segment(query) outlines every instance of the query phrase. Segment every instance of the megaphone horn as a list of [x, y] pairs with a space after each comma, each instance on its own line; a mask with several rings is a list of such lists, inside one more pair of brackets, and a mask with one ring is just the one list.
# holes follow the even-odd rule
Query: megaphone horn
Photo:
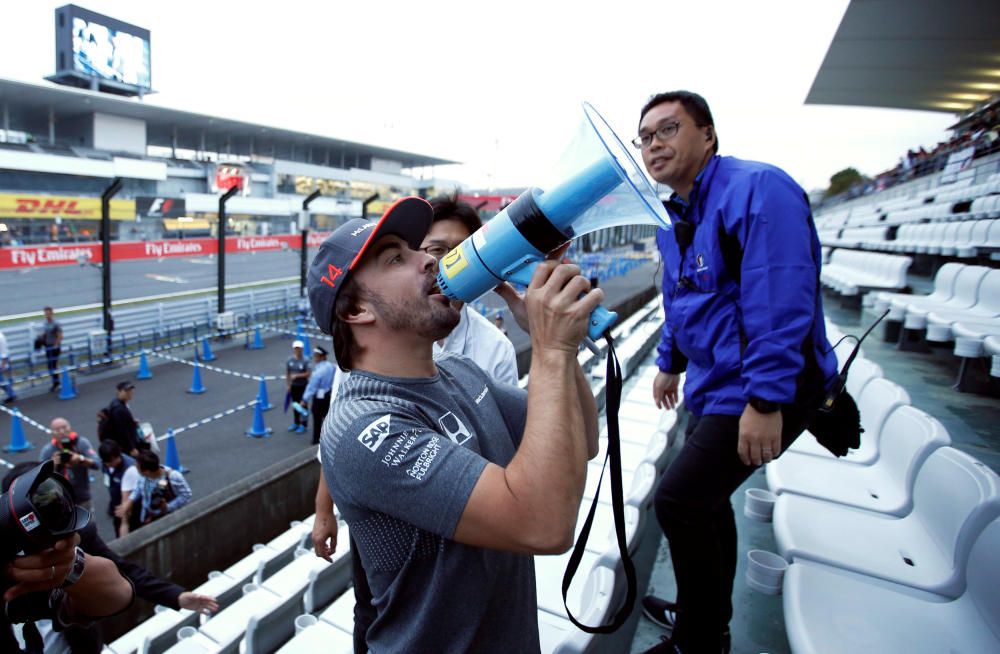
[[[537, 265], [550, 252], [574, 238], [603, 228], [632, 224], [649, 224], [670, 228], [670, 221], [644, 173], [604, 119], [589, 103], [583, 103], [584, 120], [579, 134], [568, 151], [569, 172], [547, 190], [531, 188], [441, 259], [437, 283], [444, 294], [456, 300], [472, 302], [504, 281], [528, 284]], [[592, 314], [588, 331], [589, 338], [596, 340], [618, 320], [616, 314], [598, 306]]]

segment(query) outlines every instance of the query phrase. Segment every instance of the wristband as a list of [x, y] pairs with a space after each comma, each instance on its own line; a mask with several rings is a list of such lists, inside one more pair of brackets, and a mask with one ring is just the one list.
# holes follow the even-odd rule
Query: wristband
[[85, 553], [80, 547], [76, 547], [74, 562], [62, 585], [63, 588], [69, 587], [78, 582], [84, 573], [85, 565]]

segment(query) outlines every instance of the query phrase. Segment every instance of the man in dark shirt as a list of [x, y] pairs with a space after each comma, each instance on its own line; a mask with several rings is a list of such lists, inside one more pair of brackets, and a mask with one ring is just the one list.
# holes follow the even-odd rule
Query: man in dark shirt
[[127, 403], [133, 398], [135, 386], [131, 381], [124, 381], [116, 385], [117, 396], [106, 409], [108, 415], [106, 420], [104, 429], [98, 434], [101, 440], [111, 439], [117, 443], [123, 452], [136, 456], [141, 449], [145, 449], [145, 443], [139, 440], [138, 431], [138, 423], [133, 416]]
[[[295, 340], [292, 345], [294, 355], [288, 359], [286, 365], [286, 384], [290, 397], [291, 402], [297, 403], [301, 402], [309, 381], [310, 373], [310, 363], [304, 356], [304, 343], [300, 340]], [[308, 414], [304, 415], [297, 410], [293, 410], [293, 423], [289, 426], [288, 431], [305, 433], [308, 421]]]
[[54, 312], [52, 307], [44, 307], [44, 311], [45, 321], [43, 325], [44, 332], [41, 338], [43, 342], [46, 358], [46, 363], [52, 379], [52, 385], [49, 390], [51, 392], [57, 390], [60, 385], [60, 381], [58, 371], [58, 361], [61, 351], [61, 344], [63, 337], [63, 332], [59, 323], [54, 320]]

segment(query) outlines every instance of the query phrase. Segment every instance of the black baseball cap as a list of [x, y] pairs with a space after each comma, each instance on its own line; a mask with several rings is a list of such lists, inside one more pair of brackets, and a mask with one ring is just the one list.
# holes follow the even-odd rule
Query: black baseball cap
[[310, 266], [307, 278], [308, 295], [316, 322], [324, 333], [332, 334], [335, 300], [349, 274], [360, 261], [369, 244], [386, 235], [395, 235], [403, 239], [413, 249], [419, 248], [433, 221], [433, 209], [427, 201], [418, 197], [404, 197], [394, 202], [377, 221], [353, 219], [340, 226], [324, 240]]

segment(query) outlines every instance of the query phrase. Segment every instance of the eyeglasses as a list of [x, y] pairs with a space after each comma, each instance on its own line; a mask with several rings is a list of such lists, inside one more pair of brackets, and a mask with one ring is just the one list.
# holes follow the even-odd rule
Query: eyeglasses
[[420, 250], [434, 257], [439, 260], [443, 258], [452, 248], [443, 244], [433, 244], [426, 247], [420, 248]]
[[636, 149], [647, 148], [651, 146], [654, 135], [661, 141], [666, 141], [675, 136], [681, 126], [681, 122], [670, 122], [660, 126], [650, 133], [641, 133], [631, 141], [631, 142]]

